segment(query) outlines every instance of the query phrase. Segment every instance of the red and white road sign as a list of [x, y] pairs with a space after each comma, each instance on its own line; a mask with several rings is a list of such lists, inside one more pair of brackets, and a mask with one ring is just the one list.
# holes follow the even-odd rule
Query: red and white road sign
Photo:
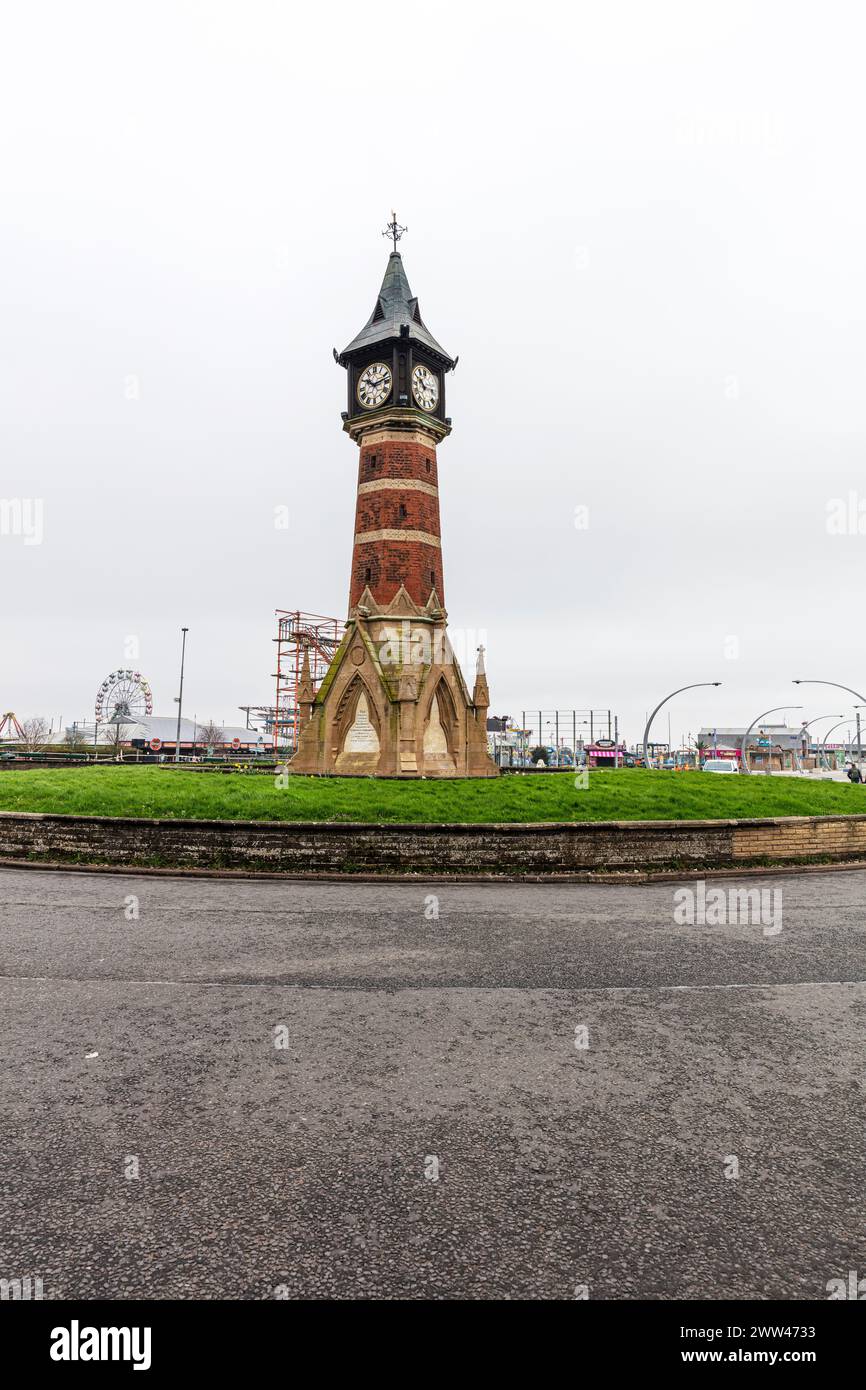
[[236, 750], [240, 749], [241, 745], [241, 741], [239, 737], [235, 736], [232, 740], [232, 749]]
[[149, 745], [150, 749], [155, 752], [159, 751], [162, 747], [162, 740], [157, 737], [150, 738]]

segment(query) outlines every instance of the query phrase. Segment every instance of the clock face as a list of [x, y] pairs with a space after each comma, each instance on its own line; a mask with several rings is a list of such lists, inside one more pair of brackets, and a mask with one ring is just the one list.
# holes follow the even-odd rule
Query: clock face
[[356, 390], [357, 398], [362, 407], [370, 409], [381, 405], [391, 393], [392, 381], [392, 375], [387, 365], [381, 362], [375, 362], [366, 367], [359, 377]]
[[412, 392], [417, 405], [426, 412], [432, 412], [436, 408], [439, 398], [439, 387], [437, 377], [430, 369], [423, 365], [417, 365], [412, 372]]

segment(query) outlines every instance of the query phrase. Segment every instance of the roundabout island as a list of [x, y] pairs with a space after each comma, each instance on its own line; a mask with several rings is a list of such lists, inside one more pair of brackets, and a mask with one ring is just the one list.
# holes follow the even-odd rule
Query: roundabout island
[[502, 778], [400, 782], [370, 778], [304, 777], [236, 769], [192, 769], [162, 766], [5, 769], [0, 777], [0, 858], [5, 862], [299, 875], [431, 876], [531, 878], [738, 870], [779, 865], [826, 865], [866, 861], [866, 793], [850, 783], [773, 778], [715, 778], [699, 773], [665, 774], [641, 769], [593, 772], [589, 777], [535, 773]]

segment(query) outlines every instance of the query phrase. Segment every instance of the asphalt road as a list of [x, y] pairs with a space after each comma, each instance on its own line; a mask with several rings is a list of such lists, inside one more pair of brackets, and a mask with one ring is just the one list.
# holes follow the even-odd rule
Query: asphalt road
[[0, 1108], [0, 1278], [41, 1276], [46, 1298], [573, 1298], [585, 1288], [590, 1298], [826, 1298], [827, 1280], [866, 1270], [866, 874], [851, 872], [766, 879], [782, 890], [782, 931], [767, 936], [759, 925], [689, 926], [674, 922], [674, 883], [635, 887], [343, 884], [163, 879], [0, 869], [0, 1032], [3, 1060]]

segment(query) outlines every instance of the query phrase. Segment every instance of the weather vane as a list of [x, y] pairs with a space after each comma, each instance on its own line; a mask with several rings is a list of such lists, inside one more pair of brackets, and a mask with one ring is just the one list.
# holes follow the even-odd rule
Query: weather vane
[[397, 248], [397, 242], [408, 229], [399, 225], [396, 219], [396, 214], [392, 209], [391, 216], [392, 220], [390, 221], [382, 235], [386, 237], [390, 237], [393, 241], [395, 253]]

